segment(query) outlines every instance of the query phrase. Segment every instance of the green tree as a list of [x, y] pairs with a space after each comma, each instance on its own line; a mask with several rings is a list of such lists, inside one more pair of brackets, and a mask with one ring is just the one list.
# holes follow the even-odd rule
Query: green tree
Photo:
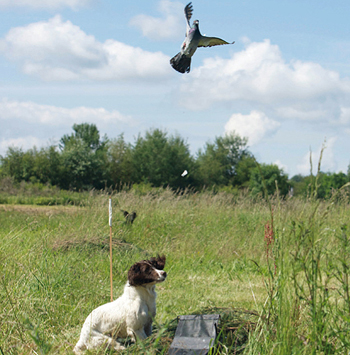
[[264, 197], [265, 191], [263, 181], [264, 180], [268, 195], [273, 195], [276, 191], [276, 183], [277, 183], [280, 195], [284, 196], [288, 194], [289, 188], [290, 186], [288, 182], [288, 175], [283, 172], [284, 171], [274, 164], [261, 164], [260, 167], [258, 166], [252, 169], [250, 179], [250, 189], [254, 195], [261, 193]]
[[256, 162], [253, 156], [249, 154], [243, 154], [236, 167], [235, 172], [233, 183], [234, 186], [238, 186], [244, 188], [248, 188], [250, 183], [250, 179], [252, 170], [256, 167]]
[[[180, 136], [172, 136], [168, 137], [166, 132], [162, 132], [159, 128], [146, 132], [145, 137], [138, 136], [133, 150], [134, 176], [133, 181], [138, 183], [142, 182], [149, 183], [156, 187], [161, 187], [169, 186], [172, 188], [184, 188], [194, 183], [193, 179], [194, 161], [190, 154], [188, 145]], [[181, 176], [184, 170], [188, 170], [189, 175], [184, 177]]]
[[337, 173], [327, 172], [329, 173], [319, 172], [317, 177], [313, 176], [308, 176], [296, 175], [291, 178], [290, 183], [293, 188], [295, 196], [302, 196], [306, 197], [310, 196], [312, 186], [314, 186], [317, 178], [317, 198], [327, 199], [331, 197], [334, 190], [339, 189], [349, 181], [349, 177], [345, 174], [341, 172]]
[[292, 177], [289, 182], [291, 186], [292, 188], [293, 186], [293, 196], [302, 196], [306, 197], [310, 191], [311, 177], [309, 176], [305, 177], [300, 174], [297, 174]]
[[83, 124], [74, 124], [72, 128], [75, 132], [70, 135], [65, 135], [61, 138], [60, 143], [60, 147], [62, 151], [66, 145], [75, 140], [80, 139], [93, 151], [96, 151], [105, 147], [108, 142], [108, 140], [105, 135], [101, 141], [99, 130], [95, 124], [81, 123]]
[[348, 182], [349, 180], [348, 176], [342, 172], [338, 172], [340, 173], [334, 173], [333, 176], [332, 187], [336, 189], [338, 189], [340, 188]]
[[242, 184], [244, 181], [244, 176], [248, 176], [249, 174], [245, 169], [251, 166], [247, 162], [248, 166], [244, 167], [242, 162], [239, 178], [237, 169], [241, 161], [246, 158], [250, 158], [250, 164], [252, 161], [252, 157], [247, 148], [247, 138], [243, 138], [234, 133], [232, 133], [221, 137], [216, 137], [214, 143], [207, 142], [205, 145], [204, 151], [199, 150], [197, 158], [199, 179], [203, 185], [210, 186], [214, 185], [223, 186], [231, 185], [236, 186]]
[[96, 125], [84, 123], [73, 125], [74, 134], [63, 136], [60, 141], [60, 145], [63, 169], [61, 183], [61, 187], [68, 189], [86, 189], [95, 188], [100, 189], [105, 187], [107, 183], [107, 146], [108, 140], [106, 136], [101, 140], [99, 132]]
[[76, 140], [72, 140], [67, 144], [65, 146], [61, 154], [63, 167], [62, 178], [60, 184], [63, 189], [75, 189], [79, 190], [103, 187], [103, 180], [102, 176], [101, 163], [96, 155], [80, 138]]
[[13, 177], [15, 181], [19, 182], [23, 180], [27, 175], [27, 167], [24, 166], [24, 160], [25, 162], [24, 156], [25, 154], [21, 148], [9, 147], [4, 157], [1, 156], [1, 167], [3, 176], [9, 176]]
[[113, 185], [114, 187], [122, 183], [131, 183], [134, 176], [135, 175], [134, 170], [135, 166], [133, 163], [133, 152], [131, 144], [125, 142], [123, 134], [121, 134], [115, 139], [110, 140], [108, 144], [107, 159], [108, 160], [107, 165], [108, 183]]
[[59, 185], [61, 177], [61, 158], [56, 146], [52, 145], [51, 146], [38, 150], [34, 147], [32, 151], [34, 157], [33, 161], [32, 176], [40, 182], [45, 184], [48, 183], [52, 185]]
[[319, 198], [326, 199], [331, 197], [334, 190], [336, 190], [340, 188], [348, 182], [348, 180], [347, 175], [341, 172], [337, 173], [329, 173], [331, 172], [326, 173], [320, 172], [318, 177], [317, 184], [318, 182], [317, 197]]
[[60, 179], [60, 157], [56, 147], [53, 145], [45, 148], [37, 149], [34, 145], [34, 147], [24, 152], [23, 149], [11, 147], [7, 150], [6, 156], [0, 158], [2, 167], [2, 174], [5, 176], [10, 176], [14, 178], [14, 180], [18, 182], [23, 181], [37, 181], [43, 183], [58, 184]]

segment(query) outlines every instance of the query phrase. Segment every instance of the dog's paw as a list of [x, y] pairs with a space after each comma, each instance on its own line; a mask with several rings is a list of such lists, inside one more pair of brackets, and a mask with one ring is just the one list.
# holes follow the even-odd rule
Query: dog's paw
[[76, 355], [79, 355], [84, 353], [85, 352], [81, 350], [76, 347], [73, 349], [73, 353]]
[[124, 346], [119, 343], [116, 342], [113, 347], [114, 350], [122, 350], [126, 349]]

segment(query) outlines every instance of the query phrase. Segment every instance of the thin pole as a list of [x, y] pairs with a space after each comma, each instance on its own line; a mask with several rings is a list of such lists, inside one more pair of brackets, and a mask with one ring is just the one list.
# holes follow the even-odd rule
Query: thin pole
[[112, 264], [112, 201], [110, 197], [109, 202], [109, 217], [110, 235], [110, 288], [111, 302], [113, 302], [113, 283]]

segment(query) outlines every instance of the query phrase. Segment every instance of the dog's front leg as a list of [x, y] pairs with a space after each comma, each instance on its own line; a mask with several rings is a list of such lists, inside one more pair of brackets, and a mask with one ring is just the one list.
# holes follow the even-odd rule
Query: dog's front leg
[[144, 330], [147, 337], [151, 336], [152, 332], [152, 321], [151, 321], [145, 325]]
[[137, 329], [139, 330], [132, 329], [128, 329], [128, 334], [134, 341], [141, 340], [141, 341], [146, 339], [147, 337], [146, 333], [145, 333], [144, 329]]

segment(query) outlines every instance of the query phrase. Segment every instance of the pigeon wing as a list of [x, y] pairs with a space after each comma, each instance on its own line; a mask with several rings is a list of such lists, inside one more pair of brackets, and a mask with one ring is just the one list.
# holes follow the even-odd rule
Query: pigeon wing
[[190, 21], [191, 18], [193, 13], [193, 7], [191, 1], [189, 4], [188, 3], [184, 9], [185, 16], [187, 23], [187, 27], [186, 36], [187, 36], [190, 29], [191, 28]]
[[199, 42], [198, 47], [210, 47], [219, 45], [230, 44], [234, 44], [235, 42], [230, 43], [222, 39], [215, 37], [213, 37], [201, 36], [201, 38]]

